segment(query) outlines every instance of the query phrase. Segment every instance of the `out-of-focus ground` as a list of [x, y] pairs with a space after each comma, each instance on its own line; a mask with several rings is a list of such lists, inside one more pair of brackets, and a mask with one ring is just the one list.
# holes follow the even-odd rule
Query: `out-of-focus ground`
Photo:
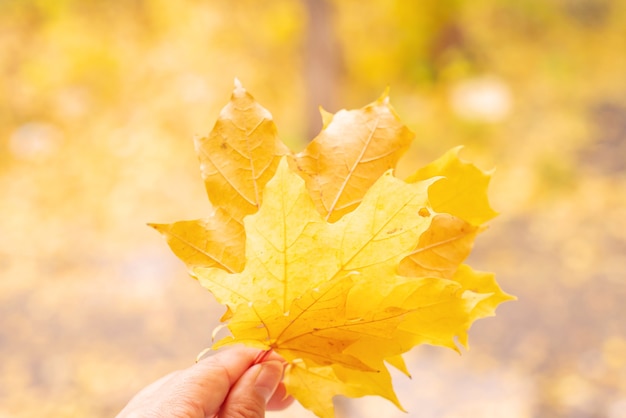
[[[132, 1], [8, 0], [0, 1], [0, 417], [113, 417], [136, 391], [158, 377], [189, 364], [207, 345], [223, 309], [192, 280], [158, 235], [144, 224], [202, 217], [208, 209], [191, 140], [194, 134], [207, 134], [229, 96], [235, 75], [273, 114], [283, 140], [299, 151], [322, 124], [315, 114], [318, 103], [330, 111], [361, 106], [375, 99], [388, 86], [397, 112], [418, 136], [398, 171], [406, 174], [460, 143], [466, 145], [463, 156], [484, 168], [496, 167], [490, 195], [500, 215], [479, 238], [470, 265], [496, 273], [502, 287], [520, 300], [500, 306], [497, 317], [478, 321], [470, 333], [471, 350], [461, 356], [441, 348], [419, 347], [408, 355], [413, 380], [398, 375], [396, 386], [408, 415], [377, 399], [338, 400], [340, 417], [626, 417], [626, 67], [626, 4], [618, 0], [432, 1], [196, 1], [136, 0]], [[271, 417], [310, 417], [296, 405]]]

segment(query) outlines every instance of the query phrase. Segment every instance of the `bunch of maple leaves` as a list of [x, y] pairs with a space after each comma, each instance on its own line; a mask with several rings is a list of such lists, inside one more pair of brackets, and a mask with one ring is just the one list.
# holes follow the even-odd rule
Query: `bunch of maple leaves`
[[501, 291], [492, 274], [476, 271], [464, 264], [476, 236], [495, 215], [488, 202], [487, 191], [490, 175], [459, 159], [457, 147], [403, 181], [392, 174], [397, 162], [414, 137], [390, 106], [387, 95], [359, 110], [343, 110], [333, 115], [322, 111], [323, 130], [301, 153], [293, 154], [280, 140], [271, 116], [237, 81], [230, 102], [224, 107], [211, 133], [195, 142], [212, 211], [206, 219], [151, 225], [165, 236], [172, 250], [188, 267], [190, 273], [228, 309], [223, 318], [232, 334], [214, 344], [213, 349], [237, 343], [277, 352], [289, 363], [283, 379], [289, 393], [319, 417], [334, 417], [332, 398], [339, 394], [351, 397], [380, 395], [402, 408], [395, 394], [386, 362], [409, 375], [402, 354], [419, 344], [432, 344], [459, 350], [454, 340], [467, 347], [467, 333], [474, 320], [493, 315], [498, 304], [514, 298]]

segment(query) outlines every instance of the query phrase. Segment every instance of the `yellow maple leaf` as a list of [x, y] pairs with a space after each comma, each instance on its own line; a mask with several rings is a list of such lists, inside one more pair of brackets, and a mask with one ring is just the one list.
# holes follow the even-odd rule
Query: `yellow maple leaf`
[[213, 209], [210, 216], [201, 220], [152, 225], [164, 235], [175, 254], [187, 264], [191, 274], [228, 309], [223, 319], [231, 333], [214, 344], [214, 348], [240, 343], [279, 353], [289, 364], [284, 379], [289, 393], [320, 417], [333, 417], [332, 397], [339, 395], [354, 397], [380, 395], [402, 408], [394, 392], [387, 364], [408, 374], [402, 355], [418, 344], [433, 344], [458, 350], [455, 340], [466, 347], [468, 331], [475, 320], [493, 315], [498, 304], [513, 298], [501, 290], [492, 274], [477, 272], [463, 264], [485, 222], [496, 215], [488, 204], [487, 191], [490, 175], [459, 159], [456, 148], [404, 181], [393, 176], [393, 169], [413, 137], [389, 105], [387, 94], [362, 109], [323, 115], [325, 127], [302, 153], [293, 154], [279, 141], [271, 117], [237, 82], [230, 103], [223, 109], [211, 135], [196, 142], [204, 180]]

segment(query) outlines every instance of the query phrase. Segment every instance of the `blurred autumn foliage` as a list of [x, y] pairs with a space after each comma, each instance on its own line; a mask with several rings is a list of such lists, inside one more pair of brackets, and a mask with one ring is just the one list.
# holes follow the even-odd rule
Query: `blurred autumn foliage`
[[[352, 0], [198, 1], [134, 0], [130, 1], [3, 0], [0, 7], [0, 417], [112, 417], [138, 389], [171, 370], [187, 366], [210, 341], [210, 333], [222, 312], [211, 296], [190, 279], [147, 222], [198, 218], [208, 211], [191, 138], [209, 132], [237, 77], [273, 113], [281, 138], [297, 151], [321, 128], [318, 104], [330, 112], [369, 104], [389, 85], [392, 104], [418, 137], [399, 171], [405, 175], [460, 143], [466, 145], [462, 155], [485, 168], [496, 166], [491, 193], [493, 205], [501, 214], [478, 240], [472, 263], [497, 273], [498, 281], [520, 301], [501, 307], [496, 318], [483, 321], [472, 330], [472, 350], [462, 355], [426, 347], [414, 350], [408, 363], [414, 380], [397, 382], [400, 400], [420, 417], [626, 417], [626, 261], [626, 4], [617, 0], [538, 0], [360, 1]], [[406, 416], [375, 400], [338, 401], [342, 417]], [[279, 416], [311, 416], [295, 407]]]

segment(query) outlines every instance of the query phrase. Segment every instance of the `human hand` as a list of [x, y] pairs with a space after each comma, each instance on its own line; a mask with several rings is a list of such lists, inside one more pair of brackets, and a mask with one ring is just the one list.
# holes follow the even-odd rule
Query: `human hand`
[[272, 410], [284, 409], [294, 400], [287, 396], [285, 388], [281, 382], [285, 363], [277, 354], [271, 354], [259, 364], [253, 364], [262, 352], [254, 349], [238, 347], [220, 352], [200, 361], [189, 368], [172, 373], [151, 384], [138, 393], [119, 414], [117, 418], [263, 418], [266, 408]]

